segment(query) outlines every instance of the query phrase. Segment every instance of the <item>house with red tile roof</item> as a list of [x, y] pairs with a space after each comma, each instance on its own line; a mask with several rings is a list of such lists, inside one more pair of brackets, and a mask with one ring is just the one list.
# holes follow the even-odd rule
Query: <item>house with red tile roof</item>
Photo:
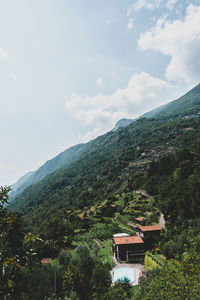
[[51, 264], [52, 258], [42, 258], [41, 263], [44, 264]]
[[155, 224], [155, 225], [142, 226], [138, 226], [136, 229], [136, 234], [144, 240], [145, 246], [145, 250], [150, 250], [156, 245], [157, 245], [160, 239], [160, 233], [162, 229], [162, 228], [159, 224]]
[[137, 228], [137, 235], [141, 237], [143, 237], [147, 234], [151, 233], [156, 234], [154, 233], [158, 234], [156, 233], [160, 234], [160, 232], [162, 229], [160, 225], [156, 224], [155, 225], [139, 226]]
[[130, 258], [134, 256], [135, 257], [144, 256], [144, 243], [140, 236], [122, 236], [120, 237], [113, 237], [113, 250], [115, 257], [118, 261], [120, 260], [124, 261], [128, 261]]
[[139, 224], [141, 225], [142, 223], [145, 219], [145, 217], [141, 217], [143, 216], [135, 218], [135, 221]]

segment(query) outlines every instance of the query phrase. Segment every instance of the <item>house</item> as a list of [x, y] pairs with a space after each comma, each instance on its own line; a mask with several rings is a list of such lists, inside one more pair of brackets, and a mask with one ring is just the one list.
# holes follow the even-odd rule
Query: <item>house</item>
[[109, 209], [112, 213], [116, 212], [117, 206], [116, 204], [110, 204], [108, 208], [109, 208]]
[[156, 225], [138, 226], [137, 229], [137, 235], [141, 237], [145, 237], [146, 235], [151, 234], [151, 235], [154, 234], [154, 235], [156, 234], [160, 235], [160, 232], [162, 229], [160, 225], [156, 224]]
[[116, 209], [117, 205], [115, 204], [110, 204], [110, 208], [111, 207], [114, 209]]
[[136, 224], [137, 222], [140, 226], [142, 223], [145, 219], [145, 217], [138, 217], [136, 219], [135, 217]]
[[138, 236], [143, 238], [145, 245], [145, 250], [150, 250], [156, 245], [157, 245], [160, 239], [160, 233], [162, 229], [160, 225], [156, 224], [157, 225], [139, 226], [137, 227], [136, 232], [136, 233]]
[[44, 264], [51, 264], [52, 259], [50, 258], [42, 258], [41, 263]]
[[119, 237], [113, 237], [113, 241], [114, 245], [113, 246], [113, 250], [115, 257], [119, 262], [119, 260], [128, 261], [131, 257], [135, 257], [144, 256], [144, 243], [140, 236], [121, 236]]

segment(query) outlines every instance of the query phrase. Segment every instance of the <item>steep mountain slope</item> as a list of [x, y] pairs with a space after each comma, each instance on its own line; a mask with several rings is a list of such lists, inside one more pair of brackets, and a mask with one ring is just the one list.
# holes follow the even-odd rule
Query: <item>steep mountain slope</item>
[[[140, 118], [126, 127], [122, 127], [97, 138], [89, 143], [84, 145], [78, 145], [67, 150], [43, 166], [35, 173], [31, 175], [28, 179], [32, 178], [32, 183], [37, 182], [29, 186], [21, 193], [17, 197], [15, 201], [11, 204], [10, 208], [15, 211], [21, 212], [25, 217], [30, 226], [38, 226], [40, 230], [48, 221], [49, 217], [57, 215], [64, 210], [72, 207], [83, 208], [103, 199], [110, 197], [116, 193], [130, 187], [136, 181], [132, 180], [139, 174], [146, 174], [151, 160], [156, 160], [164, 154], [177, 151], [185, 148], [194, 150], [200, 142], [200, 116], [198, 113], [200, 109], [200, 85], [199, 85], [184, 96], [162, 108], [164, 111], [157, 111], [156, 118], [152, 119]], [[35, 176], [39, 182], [34, 181]]]
[[[151, 111], [146, 113], [141, 116], [143, 118], [157, 118], [162, 119], [177, 118], [191, 115], [200, 112], [200, 84], [199, 84], [183, 96], [165, 105], [159, 107]], [[129, 125], [131, 123], [135, 121], [135, 119], [124, 119], [126, 118], [119, 120], [116, 124], [114, 130], [119, 128], [120, 127], [125, 127]]]
[[16, 183], [12, 185], [11, 197], [14, 198], [15, 198], [16, 195], [21, 191], [21, 187], [25, 186], [23, 187], [25, 187], [27, 182], [28, 182], [30, 177], [33, 175], [34, 171], [30, 171], [20, 178], [19, 179]]
[[124, 119], [120, 119], [116, 124], [113, 130], [114, 131], [121, 127], [126, 127], [127, 126], [136, 120], [137, 119], [130, 119], [122, 118]]
[[[27, 187], [31, 185], [36, 183], [44, 178], [49, 174], [53, 172], [58, 169], [68, 165], [75, 160], [79, 158], [80, 155], [89, 149], [93, 145], [90, 143], [85, 144], [79, 144], [66, 150], [47, 162], [34, 172], [30, 172], [21, 178], [12, 186], [12, 190], [11, 195], [13, 199], [23, 191]], [[200, 85], [198, 85], [182, 97], [166, 105], [157, 108], [141, 116], [141, 117], [150, 118], [166, 119], [173, 118], [181, 117], [189, 115], [196, 113], [200, 111]], [[126, 127], [137, 119], [125, 119], [125, 118], [118, 121], [115, 126], [113, 130], [114, 131], [122, 127]]]
[[127, 127], [121, 128], [114, 132], [110, 132], [105, 135], [98, 138], [93, 141], [89, 150], [81, 154], [80, 157], [69, 165], [59, 169], [52, 173], [36, 184], [25, 189], [10, 206], [12, 210], [20, 212], [24, 215], [27, 222], [31, 227], [40, 227], [36, 230], [42, 230], [48, 222], [49, 218], [58, 215], [66, 209], [74, 207], [83, 209], [85, 206], [89, 206], [113, 195], [131, 186], [134, 190], [134, 178], [139, 174], [146, 172], [151, 161], [165, 154], [184, 148], [195, 149], [196, 144], [200, 143], [200, 118], [194, 118], [189, 120], [177, 120], [165, 122], [153, 119], [141, 119], [131, 124]]
[[52, 159], [48, 161], [38, 169], [35, 171], [30, 172], [25, 175], [18, 180], [13, 186], [12, 184], [12, 190], [11, 194], [12, 198], [14, 198], [27, 187], [31, 185], [36, 183], [41, 180], [49, 174], [62, 167], [66, 165], [67, 166], [68, 165], [79, 157], [79, 155], [85, 151], [90, 147], [90, 143], [86, 143], [88, 144], [79, 144], [75, 146], [71, 147], [58, 155]]
[[183, 96], [180, 98], [167, 104], [168, 105], [163, 106], [161, 110], [153, 115], [154, 118], [165, 119], [181, 117], [186, 116], [191, 116], [191, 115], [199, 112], [200, 110], [200, 84], [199, 84]]

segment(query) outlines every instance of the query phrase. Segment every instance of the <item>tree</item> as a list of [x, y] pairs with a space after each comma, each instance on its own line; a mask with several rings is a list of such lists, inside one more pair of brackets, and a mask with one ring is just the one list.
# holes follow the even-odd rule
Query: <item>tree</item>
[[126, 300], [131, 299], [132, 295], [132, 288], [128, 281], [125, 279], [120, 281], [119, 281], [109, 288], [108, 292], [105, 294], [104, 299], [107, 300], [107, 299], [112, 300]]
[[71, 237], [73, 236], [74, 231], [73, 226], [69, 219], [63, 218], [55, 217], [53, 218], [52, 218], [48, 224], [46, 233], [48, 238], [53, 240], [56, 241], [58, 246], [63, 246], [66, 244], [70, 244]]
[[42, 242], [40, 238], [31, 234], [25, 234], [21, 217], [20, 217], [9, 212], [7, 208], [5, 208], [5, 204], [8, 203], [9, 197], [10, 187], [0, 187], [0, 255], [0, 280], [1, 284], [0, 293], [0, 297], [2, 300], [5, 296], [8, 299], [20, 299], [20, 296], [24, 289], [25, 277], [26, 277], [25, 270], [29, 270], [39, 262], [39, 258], [37, 255], [37, 249], [36, 244], [39, 240]]
[[72, 292], [78, 292], [80, 288], [80, 275], [78, 267], [73, 265], [74, 264], [70, 264], [67, 269], [63, 277], [63, 289], [65, 293], [65, 295], [69, 296]]
[[66, 269], [69, 264], [72, 256], [70, 252], [68, 251], [61, 251], [58, 256], [58, 258], [59, 264], [63, 265]]
[[100, 262], [96, 263], [94, 268], [93, 270], [92, 281], [93, 291], [94, 291], [93, 295], [98, 299], [106, 293], [111, 284], [111, 276], [109, 271], [108, 266], [104, 265]]

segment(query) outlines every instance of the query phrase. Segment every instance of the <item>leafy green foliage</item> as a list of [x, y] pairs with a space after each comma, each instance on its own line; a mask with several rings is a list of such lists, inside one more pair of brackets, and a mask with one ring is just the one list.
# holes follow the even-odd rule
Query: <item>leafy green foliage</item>
[[110, 287], [104, 299], [116, 300], [126, 300], [131, 299], [133, 290], [132, 289], [131, 284], [130, 286], [129, 282], [125, 279], [121, 281], [118, 281], [115, 285]]
[[106, 293], [110, 286], [111, 280], [108, 266], [105, 263], [104, 265], [98, 260], [98, 256], [90, 251], [88, 247], [84, 244], [77, 246], [75, 254], [72, 258], [64, 275], [63, 280], [63, 289], [65, 293], [68, 297], [74, 292], [82, 299], [99, 299]]

